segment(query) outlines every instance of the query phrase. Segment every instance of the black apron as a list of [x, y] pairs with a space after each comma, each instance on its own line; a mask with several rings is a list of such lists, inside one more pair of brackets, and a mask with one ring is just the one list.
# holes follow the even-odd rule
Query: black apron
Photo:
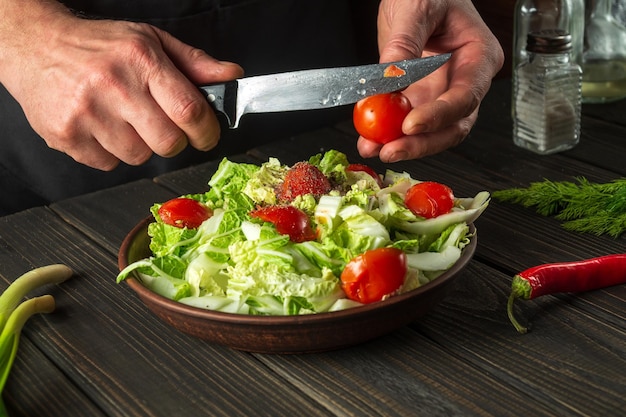
[[[355, 38], [355, 30], [360, 27], [375, 28], [375, 13], [362, 13], [375, 10], [375, 1], [355, 0], [128, 0], [66, 0], [66, 5], [85, 18], [111, 18], [148, 22], [170, 33], [182, 41], [204, 50], [218, 59], [236, 62], [242, 66], [247, 76], [290, 70], [350, 65], [371, 60], [374, 55], [358, 57], [366, 42]], [[350, 116], [350, 106], [329, 110], [243, 116], [239, 129], [233, 130], [223, 127], [219, 145], [210, 152], [199, 152], [190, 147], [172, 159], [154, 156], [144, 165], [136, 167], [121, 164], [111, 172], [104, 172], [76, 163], [71, 157], [47, 147], [46, 143], [31, 129], [18, 103], [0, 85], [0, 215], [142, 178], [150, 178], [163, 173], [201, 162], [243, 152], [260, 144], [287, 137], [300, 131], [313, 129]], [[354, 19], [354, 10], [367, 15]], [[371, 31], [369, 40], [369, 45], [376, 35]]]

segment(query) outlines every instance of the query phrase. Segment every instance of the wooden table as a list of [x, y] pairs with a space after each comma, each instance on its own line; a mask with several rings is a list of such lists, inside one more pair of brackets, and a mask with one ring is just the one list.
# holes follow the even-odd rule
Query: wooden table
[[[0, 218], [0, 274], [3, 286], [29, 269], [53, 263], [66, 263], [77, 272], [71, 280], [40, 292], [54, 294], [58, 309], [52, 314], [35, 316], [27, 323], [13, 369], [3, 395], [12, 416], [275, 416], [279, 415], [490, 416], [618, 416], [626, 410], [626, 285], [576, 295], [562, 294], [516, 304], [520, 319], [532, 322], [533, 330], [525, 335], [517, 334], [504, 311], [513, 273], [539, 263], [572, 260], [626, 251], [626, 235], [618, 239], [568, 232], [556, 221], [520, 207], [494, 201], [476, 224], [479, 238], [478, 250], [446, 299], [424, 318], [384, 337], [351, 348], [323, 353], [285, 356], [246, 353], [194, 339], [168, 327], [150, 313], [126, 284], [116, 284], [118, 247], [127, 232], [146, 215], [151, 204], [180, 194], [203, 191], [217, 164], [217, 160], [151, 180], [140, 181]], [[511, 137], [510, 80], [497, 81], [482, 106], [479, 121], [468, 139], [458, 148], [421, 160], [395, 164], [392, 168], [409, 172], [418, 178], [440, 181], [450, 185], [458, 196], [472, 196], [477, 192], [525, 185], [542, 179], [569, 180], [578, 175], [602, 182], [626, 175], [626, 127], [623, 122], [626, 102], [584, 108], [582, 143], [572, 151], [552, 156], [538, 156], [513, 146]], [[356, 161], [355, 135], [348, 123], [261, 147], [233, 159], [260, 162], [273, 155], [290, 164], [325, 149], [340, 149]], [[385, 167], [377, 160], [368, 162], [377, 170]]]

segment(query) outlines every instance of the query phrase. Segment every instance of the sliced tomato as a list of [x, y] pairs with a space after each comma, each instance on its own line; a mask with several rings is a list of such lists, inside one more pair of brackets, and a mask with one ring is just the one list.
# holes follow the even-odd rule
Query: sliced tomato
[[348, 171], [360, 171], [364, 172], [368, 174], [374, 178], [378, 184], [380, 188], [383, 188], [383, 183], [380, 177], [376, 171], [370, 167], [364, 164], [360, 164], [354, 163], [353, 164], [349, 164], [346, 169]]
[[399, 138], [404, 135], [402, 129], [402, 125], [405, 118], [412, 109], [409, 99], [400, 92], [393, 92], [395, 93], [381, 94], [368, 97], [356, 103], [353, 112], [353, 121], [355, 128], [359, 134], [365, 138], [375, 142], [383, 144]]
[[393, 64], [385, 68], [384, 73], [384, 77], [399, 77], [405, 75], [406, 75], [406, 71]]
[[250, 213], [251, 217], [260, 219], [267, 222], [273, 223], [277, 231], [281, 234], [289, 235], [291, 241], [298, 243], [315, 239], [316, 235], [311, 225], [309, 217], [301, 210], [295, 207], [288, 205], [276, 205], [258, 208]]
[[343, 289], [349, 299], [366, 304], [380, 300], [387, 295], [393, 294], [403, 285], [407, 271], [406, 254], [401, 250], [394, 248], [380, 248], [367, 251], [351, 260], [344, 269], [340, 277]]
[[452, 190], [447, 186], [437, 182], [427, 181], [413, 185], [407, 192], [405, 196], [405, 204], [415, 215], [427, 218], [433, 218], [450, 212], [454, 205], [454, 196]]
[[298, 162], [286, 172], [285, 178], [278, 190], [277, 194], [279, 199], [283, 201], [290, 201], [301, 195], [311, 194], [317, 197], [328, 193], [331, 189], [331, 185], [329, 179], [315, 166], [307, 162]]
[[194, 199], [179, 197], [168, 201], [162, 204], [158, 211], [159, 216], [164, 223], [173, 226], [181, 228], [187, 228], [194, 229], [198, 227], [213, 214], [211, 209], [204, 204]]

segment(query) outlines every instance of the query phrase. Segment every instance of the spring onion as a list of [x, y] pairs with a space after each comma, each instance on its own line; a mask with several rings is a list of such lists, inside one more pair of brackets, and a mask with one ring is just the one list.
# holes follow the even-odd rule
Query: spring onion
[[[73, 273], [69, 267], [59, 264], [55, 264], [34, 269], [17, 278], [0, 296], [0, 394], [4, 388], [6, 382], [17, 352], [21, 331], [27, 320], [33, 315], [39, 313], [51, 313], [55, 307], [54, 298], [50, 295], [45, 295], [34, 297], [25, 301], [21, 301], [29, 292], [46, 284], [58, 284], [69, 278]], [[0, 397], [0, 417], [7, 415], [4, 403]]]

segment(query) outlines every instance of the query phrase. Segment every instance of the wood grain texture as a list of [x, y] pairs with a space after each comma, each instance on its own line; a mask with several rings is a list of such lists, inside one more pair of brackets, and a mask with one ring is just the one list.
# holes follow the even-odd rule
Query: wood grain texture
[[141, 180], [132, 183], [76, 197], [52, 204], [50, 208], [69, 224], [86, 234], [89, 238], [101, 245], [112, 253], [116, 255], [122, 241], [131, 228], [141, 220], [150, 215], [149, 209], [155, 202], [164, 201], [177, 195], [149, 180]]
[[20, 341], [19, 350], [6, 386], [3, 395], [10, 416], [65, 416], [68, 410], [81, 410], [85, 415], [96, 417], [107, 415], [82, 393], [81, 388], [66, 378], [61, 369], [57, 367], [26, 337], [22, 337]]

